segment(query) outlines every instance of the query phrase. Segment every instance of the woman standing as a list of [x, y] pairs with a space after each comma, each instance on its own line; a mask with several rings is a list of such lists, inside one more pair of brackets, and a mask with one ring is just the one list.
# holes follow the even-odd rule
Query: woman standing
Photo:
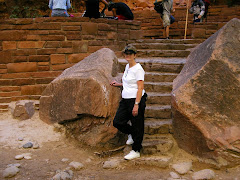
[[[137, 51], [135, 47], [131, 45], [125, 46], [124, 52], [125, 58], [128, 62], [125, 69], [122, 79], [122, 84], [114, 81], [109, 84], [116, 87], [123, 86], [122, 95], [122, 99], [120, 102], [117, 112], [113, 121], [113, 126], [117, 128], [120, 131], [124, 133], [129, 135], [129, 140], [128, 138], [127, 144], [132, 144], [132, 150], [129, 154], [124, 157], [124, 159], [129, 160], [140, 157], [140, 151], [142, 147], [142, 143], [144, 132], [144, 113], [145, 111], [147, 94], [145, 93], [144, 86], [144, 77], [145, 73], [141, 65], [135, 61]], [[128, 124], [129, 119], [131, 121], [131, 125]]]
[[54, 17], [69, 17], [69, 14], [67, 13], [67, 9], [71, 8], [71, 5], [70, 0], [49, 0], [49, 7], [52, 11], [51, 16]]

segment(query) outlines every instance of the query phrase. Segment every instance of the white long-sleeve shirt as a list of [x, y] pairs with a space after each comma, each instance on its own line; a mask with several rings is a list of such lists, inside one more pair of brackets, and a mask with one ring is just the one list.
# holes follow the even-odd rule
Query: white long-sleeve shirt
[[62, 9], [66, 10], [72, 7], [71, 6], [70, 0], [49, 0], [49, 8], [53, 10], [54, 9]]

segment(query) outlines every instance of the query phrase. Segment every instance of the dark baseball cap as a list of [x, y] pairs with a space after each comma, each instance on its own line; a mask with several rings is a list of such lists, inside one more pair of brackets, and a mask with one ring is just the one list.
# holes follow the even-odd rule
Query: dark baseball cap
[[137, 51], [136, 47], [130, 44], [131, 45], [128, 45], [124, 48], [123, 53], [131, 53], [136, 54], [137, 52]]

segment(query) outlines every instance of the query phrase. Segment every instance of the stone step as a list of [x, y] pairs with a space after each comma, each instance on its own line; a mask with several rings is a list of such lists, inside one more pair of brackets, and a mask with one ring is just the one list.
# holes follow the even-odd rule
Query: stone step
[[191, 50], [190, 49], [184, 50], [162, 50], [148, 49], [144, 50], [140, 49], [141, 50], [137, 50], [139, 58], [140, 57], [186, 57], [190, 54]]
[[[149, 57], [147, 58], [136, 58], [136, 62], [140, 63], [146, 72], [154, 72], [171, 73], [180, 73], [180, 72], [184, 65], [186, 61], [186, 58], [163, 58]], [[127, 63], [128, 62], [124, 59], [120, 58], [117, 60], [119, 61], [120, 69], [121, 72], [124, 72], [125, 67]]]
[[171, 94], [169, 93], [165, 93], [151, 92], [147, 92], [148, 96], [146, 103], [149, 104], [153, 104], [166, 105], [170, 105], [171, 103]]
[[148, 118], [146, 119], [145, 120], [145, 134], [153, 135], [156, 134], [168, 134], [172, 132], [172, 119], [160, 119]]
[[145, 81], [156, 82], [173, 82], [173, 81], [177, 76], [179, 74], [175, 73], [167, 73], [151, 72], [146, 72], [145, 77]]
[[[173, 81], [177, 76], [179, 74], [175, 73], [167, 73], [151, 72], [146, 72], [145, 75], [145, 80], [143, 81], [148, 82], [173, 82]], [[124, 73], [119, 73], [120, 76], [124, 75], [122, 74]]]
[[9, 104], [7, 103], [0, 103], [0, 109], [4, 110], [4, 109], [8, 110]]
[[135, 43], [133, 44], [138, 50], [149, 49], [167, 50], [185, 50], [187, 49], [196, 47], [199, 44], [181, 44], [159, 43], [153, 42], [155, 43]]
[[4, 97], [0, 98], [0, 103], [10, 103], [11, 101], [11, 97]]
[[199, 44], [203, 42], [205, 40], [199, 39], [139, 39], [141, 40], [137, 40], [136, 43], [162, 43], [177, 44]]
[[144, 82], [144, 88], [146, 91], [147, 92], [151, 92], [166, 93], [171, 93], [172, 89], [172, 84], [174, 83], [170, 82]]
[[172, 118], [171, 111], [171, 106], [169, 105], [149, 105], [149, 103], [146, 107], [145, 112], [145, 118], [149, 118], [162, 119], [170, 119]]
[[3, 113], [8, 112], [8, 109], [0, 109], [0, 113]]
[[[168, 134], [160, 135], [146, 135], [145, 133], [144, 138], [142, 143], [141, 158], [145, 157], [149, 155], [157, 155], [155, 156], [167, 155], [170, 153], [173, 148], [175, 144], [173, 143], [175, 143], [172, 137], [173, 136]], [[130, 151], [131, 151], [132, 146], [128, 145], [124, 148], [124, 154], [126, 154]]]
[[153, 136], [145, 135], [142, 144], [143, 148], [142, 149], [142, 153], [145, 154], [151, 155], [154, 154], [162, 154], [160, 155], [166, 154], [170, 152], [174, 145], [174, 143], [172, 139], [168, 136], [156, 135]]

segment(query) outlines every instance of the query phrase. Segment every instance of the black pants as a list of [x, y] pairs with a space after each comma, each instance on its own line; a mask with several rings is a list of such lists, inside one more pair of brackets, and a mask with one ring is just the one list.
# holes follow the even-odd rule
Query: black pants
[[[132, 146], [132, 150], [140, 152], [141, 148], [142, 148], [142, 144], [144, 132], [144, 116], [146, 104], [147, 94], [145, 93], [142, 97], [140, 103], [139, 102], [138, 115], [133, 117], [132, 112], [135, 102], [135, 98], [129, 99], [122, 99], [120, 102], [118, 110], [113, 121], [113, 126], [123, 133], [127, 134], [131, 134], [134, 142]], [[130, 119], [132, 125], [131, 126], [127, 123]]]

